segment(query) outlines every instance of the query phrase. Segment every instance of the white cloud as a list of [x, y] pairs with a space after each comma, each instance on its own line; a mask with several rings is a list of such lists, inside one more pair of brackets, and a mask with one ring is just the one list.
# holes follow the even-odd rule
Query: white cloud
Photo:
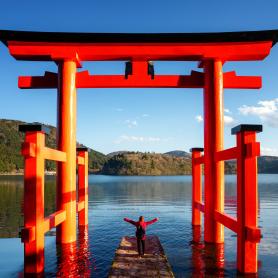
[[[235, 124], [236, 121], [233, 119], [233, 117], [225, 115], [224, 116], [224, 123], [229, 126]], [[198, 123], [203, 122], [203, 117], [200, 115], [198, 115], [194, 118], [196, 119]]]
[[129, 128], [132, 128], [138, 126], [138, 124], [136, 120], [126, 120], [125, 122]]
[[277, 148], [273, 148], [265, 147], [261, 146], [261, 155], [277, 156], [278, 156], [278, 150]]
[[[136, 136], [121, 135], [118, 139], [114, 141], [114, 143], [119, 144], [123, 142], [158, 142], [162, 141], [162, 139], [158, 137], [152, 137]], [[165, 139], [163, 141], [167, 140], [169, 139]]]
[[143, 118], [151, 116], [148, 114], [142, 114], [142, 116]]
[[228, 114], [232, 114], [232, 112], [228, 109], [224, 109], [224, 112]]
[[278, 98], [271, 100], [259, 101], [257, 105], [258, 106], [250, 106], [244, 105], [238, 108], [238, 109], [240, 113], [241, 114], [245, 116], [251, 115], [252, 116], [256, 116], [260, 118], [260, 120], [270, 126], [274, 127], [278, 127]]
[[224, 123], [228, 126], [234, 125], [236, 121], [235, 121], [233, 117], [225, 115], [224, 116]]
[[203, 117], [200, 115], [198, 115], [194, 118], [196, 119], [198, 123], [203, 122]]

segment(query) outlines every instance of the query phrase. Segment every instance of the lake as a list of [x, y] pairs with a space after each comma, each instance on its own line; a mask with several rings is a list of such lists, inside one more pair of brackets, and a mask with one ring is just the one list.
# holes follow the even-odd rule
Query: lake
[[[202, 277], [206, 275], [213, 277], [233, 277], [237, 276], [236, 267], [236, 235], [231, 231], [225, 228], [225, 247], [220, 251], [218, 261], [213, 260], [211, 254], [216, 251], [204, 245], [202, 237], [200, 243], [192, 243], [191, 208], [191, 176], [150, 177], [119, 177], [111, 176], [89, 175], [89, 223], [88, 234], [81, 234], [78, 242], [70, 251], [74, 253], [69, 260], [63, 260], [60, 249], [55, 244], [54, 230], [47, 234], [45, 251], [46, 257], [45, 273], [47, 277], [65, 276], [66, 271], [71, 272], [72, 277], [106, 277], [111, 265], [115, 251], [124, 235], [134, 235], [134, 227], [122, 220], [126, 217], [137, 220], [141, 214], [148, 220], [159, 216], [159, 221], [149, 227], [147, 233], [158, 235], [160, 239], [176, 277]], [[23, 178], [18, 176], [1, 176], [0, 182], [0, 277], [17, 277], [23, 270], [23, 247], [18, 236], [20, 228], [23, 224], [22, 210]], [[259, 246], [259, 272], [258, 277], [273, 277], [278, 276], [278, 175], [272, 175], [260, 174], [259, 179], [259, 225], [262, 229], [263, 237]], [[236, 198], [236, 176], [228, 175], [225, 179], [225, 211], [233, 216], [236, 212], [235, 204]], [[55, 177], [46, 177], [45, 191], [45, 216], [55, 211]], [[199, 231], [194, 231], [195, 235], [198, 235]]]

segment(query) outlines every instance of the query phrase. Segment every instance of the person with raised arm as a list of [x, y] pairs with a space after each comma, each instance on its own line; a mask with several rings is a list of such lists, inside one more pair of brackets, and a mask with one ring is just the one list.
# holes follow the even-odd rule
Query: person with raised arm
[[136, 227], [136, 231], [137, 245], [138, 253], [139, 257], [140, 257], [144, 256], [145, 250], [146, 231], [147, 226], [152, 224], [159, 220], [159, 218], [154, 218], [153, 220], [145, 222], [143, 216], [139, 216], [139, 221], [134, 221], [127, 218], [124, 218], [124, 222], [125, 221], [135, 226]]

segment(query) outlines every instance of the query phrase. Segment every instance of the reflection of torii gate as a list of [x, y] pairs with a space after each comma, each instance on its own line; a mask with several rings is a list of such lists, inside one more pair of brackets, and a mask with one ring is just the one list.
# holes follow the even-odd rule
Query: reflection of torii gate
[[[11, 55], [18, 60], [41, 61], [55, 61], [58, 65], [58, 74], [46, 72], [44, 76], [30, 77], [19, 77], [19, 87], [24, 89], [39, 88], [58, 88], [57, 140], [58, 150], [66, 155], [59, 160], [57, 177], [58, 185], [57, 208], [64, 210], [66, 216], [57, 228], [57, 240], [62, 243], [76, 242], [76, 88], [177, 88], [204, 88], [204, 156], [203, 160], [205, 167], [205, 241], [209, 243], [224, 243], [224, 224], [219, 217], [214, 216], [215, 210], [221, 214], [224, 210], [224, 169], [222, 159], [215, 159], [215, 155], [223, 150], [223, 88], [256, 89], [261, 87], [261, 77], [238, 76], [233, 72], [223, 73], [222, 67], [224, 62], [231, 61], [241, 61], [262, 60], [268, 55], [272, 46], [276, 43], [278, 36], [278, 31], [233, 32], [235, 33], [165, 34], [104, 34], [24, 32], [20, 31], [0, 31], [0, 39], [9, 49]], [[153, 66], [150, 61], [199, 61], [199, 67], [204, 69], [203, 73], [192, 71], [191, 75], [155, 75]], [[91, 75], [86, 71], [77, 73], [77, 68], [82, 66], [82, 61], [127, 61], [125, 74], [119, 75]], [[242, 272], [257, 272], [257, 242], [248, 246], [243, 256], [243, 263], [238, 263], [238, 269]], [[36, 258], [33, 263], [29, 261], [25, 263], [25, 271], [30, 272], [43, 272], [43, 258], [42, 251], [32, 255]], [[30, 255], [29, 243], [25, 243], [25, 256]], [[251, 264], [245, 260], [252, 252], [254, 259]], [[234, 132], [241, 132], [248, 131], [248, 127], [239, 130]], [[253, 175], [257, 175], [255, 166]], [[257, 211], [254, 215], [257, 222]], [[257, 187], [255, 198], [257, 201]], [[31, 213], [25, 210], [25, 214]]]

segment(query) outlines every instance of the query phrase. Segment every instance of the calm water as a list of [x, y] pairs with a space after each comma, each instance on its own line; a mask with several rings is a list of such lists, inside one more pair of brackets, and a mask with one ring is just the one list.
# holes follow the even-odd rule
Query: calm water
[[[212, 253], [216, 251], [204, 246], [202, 241], [198, 244], [192, 244], [191, 209], [191, 177], [187, 176], [163, 177], [115, 177], [90, 175], [89, 180], [89, 227], [88, 234], [80, 232], [79, 239], [76, 245], [67, 247], [63, 252], [56, 245], [53, 230], [46, 238], [46, 277], [64, 276], [71, 272], [72, 277], [106, 277], [114, 256], [114, 252], [123, 235], [134, 235], [134, 228], [122, 220], [125, 216], [136, 220], [139, 215], [144, 215], [146, 219], [161, 218], [158, 222], [149, 227], [148, 234], [157, 234], [160, 238], [176, 277], [201, 277], [205, 275], [209, 277], [236, 277], [236, 238], [234, 233], [225, 228], [225, 248], [219, 251], [218, 261], [213, 260]], [[0, 277], [17, 277], [23, 268], [23, 249], [18, 236], [19, 229], [23, 222], [22, 215], [22, 198], [23, 190], [22, 177], [0, 177]], [[259, 175], [260, 213], [259, 224], [262, 228], [263, 238], [259, 247], [259, 277], [278, 277], [278, 175]], [[226, 176], [226, 200], [225, 211], [235, 216], [235, 176]], [[55, 178], [48, 176], [45, 188], [46, 216], [55, 211]], [[193, 232], [198, 236], [198, 231]]]

